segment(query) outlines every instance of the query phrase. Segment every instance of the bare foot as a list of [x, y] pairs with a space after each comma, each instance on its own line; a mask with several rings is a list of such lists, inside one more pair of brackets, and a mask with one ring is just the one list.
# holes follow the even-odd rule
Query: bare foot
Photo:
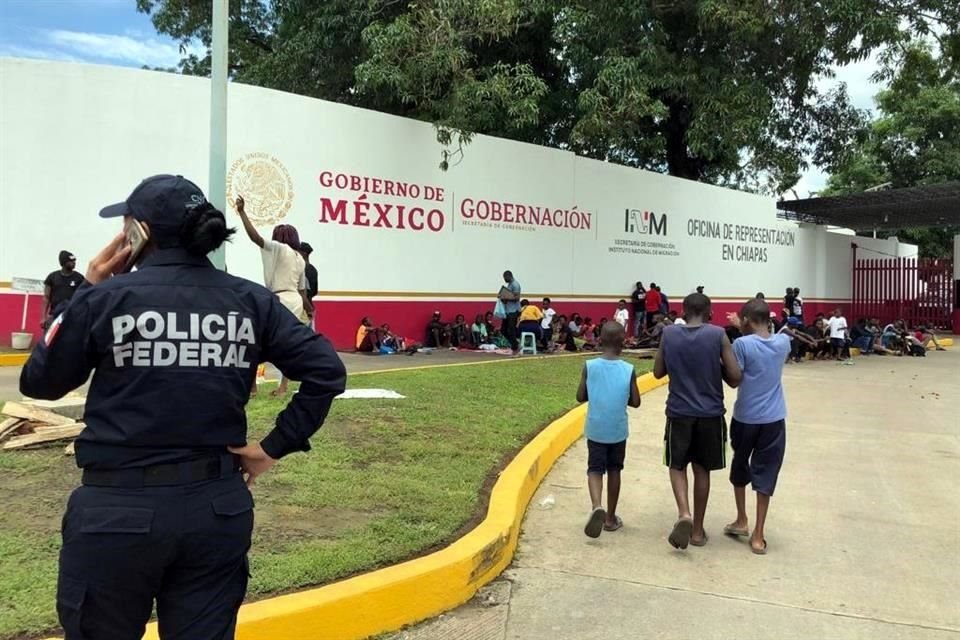
[[765, 555], [767, 552], [767, 543], [765, 539], [761, 539], [751, 538], [750, 542], [751, 550], [754, 554], [761, 555]]
[[283, 388], [278, 388], [272, 391], [271, 390], [270, 396], [273, 397], [281, 397], [286, 395], [287, 391], [287, 389]]

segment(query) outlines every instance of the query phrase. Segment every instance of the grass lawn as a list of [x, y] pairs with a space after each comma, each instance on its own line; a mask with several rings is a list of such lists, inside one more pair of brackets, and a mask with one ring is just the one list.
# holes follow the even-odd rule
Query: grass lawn
[[[349, 387], [393, 389], [408, 397], [404, 400], [337, 400], [326, 425], [312, 440], [313, 452], [287, 457], [253, 488], [257, 504], [249, 598], [321, 584], [410, 558], [452, 540], [482, 517], [493, 472], [551, 420], [572, 407], [582, 358], [549, 358], [470, 366], [350, 376]], [[0, 639], [38, 634], [57, 627], [54, 600], [60, 519], [68, 493], [79, 481], [79, 472], [59, 447], [35, 451], [0, 453], [0, 495], [5, 512], [0, 527]], [[247, 407], [253, 437], [265, 435], [283, 404], [263, 393]], [[649, 368], [649, 362], [637, 362], [639, 373]]]

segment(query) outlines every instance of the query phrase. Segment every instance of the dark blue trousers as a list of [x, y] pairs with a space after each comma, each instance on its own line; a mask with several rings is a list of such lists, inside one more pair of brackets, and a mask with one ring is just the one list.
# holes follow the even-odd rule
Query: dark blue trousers
[[165, 640], [231, 640], [234, 636], [237, 611], [245, 595], [248, 578], [247, 552], [250, 546], [253, 521], [253, 499], [238, 472], [223, 478], [176, 486], [129, 488], [81, 486], [71, 494], [63, 521], [57, 600], [57, 610], [67, 640], [139, 640], [156, 602], [160, 636]]

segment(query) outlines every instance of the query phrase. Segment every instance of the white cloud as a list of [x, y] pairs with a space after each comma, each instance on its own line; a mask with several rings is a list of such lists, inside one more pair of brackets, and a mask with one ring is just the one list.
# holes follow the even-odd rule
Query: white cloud
[[875, 52], [866, 58], [843, 66], [834, 68], [834, 78], [822, 77], [817, 80], [818, 87], [823, 91], [829, 90], [842, 82], [847, 84], [847, 92], [853, 105], [859, 108], [873, 111], [875, 107], [874, 95], [883, 88], [881, 84], [876, 83], [871, 80], [871, 76], [881, 68]]
[[150, 37], [58, 30], [44, 30], [43, 39], [46, 43], [81, 59], [109, 61], [114, 63], [144, 65], [159, 67], [174, 67], [182, 57], [177, 44], [158, 40]]
[[8, 57], [35, 59], [58, 60], [62, 61], [77, 62], [81, 59], [69, 53], [59, 50], [16, 45], [7, 43], [0, 43], [0, 57]]

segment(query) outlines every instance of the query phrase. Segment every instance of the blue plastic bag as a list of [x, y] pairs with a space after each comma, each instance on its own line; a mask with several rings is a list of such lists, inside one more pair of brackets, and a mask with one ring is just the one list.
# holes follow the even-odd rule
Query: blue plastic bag
[[493, 313], [495, 317], [502, 319], [506, 319], [507, 313], [505, 307], [503, 303], [500, 299], [497, 299]]

